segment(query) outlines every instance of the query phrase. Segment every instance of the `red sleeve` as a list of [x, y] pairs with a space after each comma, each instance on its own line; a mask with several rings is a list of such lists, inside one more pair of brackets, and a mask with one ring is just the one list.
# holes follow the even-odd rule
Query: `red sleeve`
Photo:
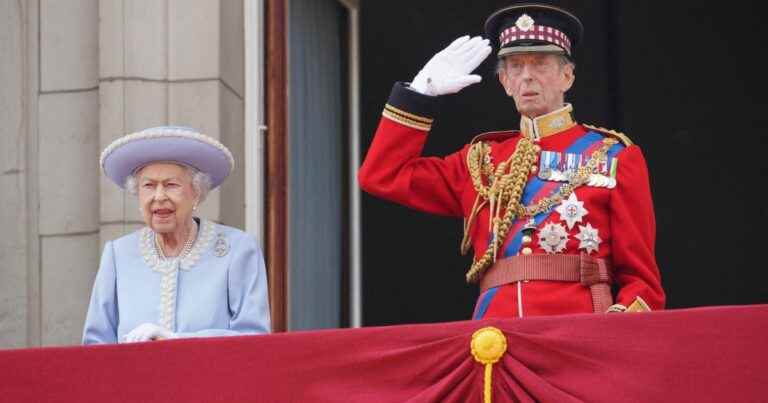
[[455, 216], [463, 216], [461, 201], [461, 191], [469, 178], [465, 164], [466, 147], [460, 151], [443, 158], [421, 156], [431, 124], [431, 118], [419, 112], [424, 109], [423, 102], [429, 102], [430, 98], [405, 88], [397, 83], [385, 109], [372, 143], [358, 175], [358, 180], [361, 188], [371, 194], [422, 211], [435, 214]]
[[614, 277], [619, 287], [616, 303], [628, 306], [639, 296], [654, 310], [663, 309], [665, 305], [665, 294], [661, 284], [660, 274], [655, 257], [655, 218], [646, 163], [639, 147], [632, 145], [618, 154], [617, 184], [611, 195], [611, 225], [612, 243], [611, 248]]

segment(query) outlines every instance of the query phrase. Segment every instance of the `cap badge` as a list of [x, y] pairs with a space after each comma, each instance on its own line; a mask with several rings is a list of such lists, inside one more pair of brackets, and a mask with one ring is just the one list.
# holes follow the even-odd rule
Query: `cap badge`
[[517, 28], [524, 32], [529, 31], [533, 27], [535, 22], [534, 21], [529, 15], [525, 14], [523, 14], [517, 19], [516, 24], [515, 24]]

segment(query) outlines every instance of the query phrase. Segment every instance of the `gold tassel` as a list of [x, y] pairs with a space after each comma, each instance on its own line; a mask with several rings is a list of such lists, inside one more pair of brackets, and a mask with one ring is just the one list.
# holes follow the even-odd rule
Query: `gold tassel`
[[470, 345], [472, 354], [475, 360], [484, 365], [483, 399], [484, 403], [492, 403], [492, 374], [493, 364], [499, 361], [507, 349], [507, 341], [505, 335], [498, 328], [492, 327], [486, 327], [480, 329], [473, 333]]

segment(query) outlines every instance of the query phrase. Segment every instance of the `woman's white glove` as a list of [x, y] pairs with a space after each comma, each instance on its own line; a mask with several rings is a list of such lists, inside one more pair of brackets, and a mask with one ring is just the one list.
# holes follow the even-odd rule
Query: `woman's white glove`
[[433, 56], [416, 76], [411, 84], [410, 88], [424, 95], [436, 96], [455, 93], [472, 84], [478, 83], [482, 80], [481, 76], [471, 74], [491, 52], [488, 40], [478, 36], [471, 38], [467, 34], [455, 40], [447, 47]]
[[138, 326], [124, 336], [124, 342], [128, 343], [149, 341], [150, 340], [168, 339], [177, 338], [176, 334], [162, 327], [152, 323], [145, 323]]

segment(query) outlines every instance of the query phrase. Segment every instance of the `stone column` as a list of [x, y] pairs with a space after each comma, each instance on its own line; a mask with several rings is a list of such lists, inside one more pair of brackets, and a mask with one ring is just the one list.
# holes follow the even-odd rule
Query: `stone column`
[[42, 345], [54, 345], [79, 343], [93, 279], [98, 265], [99, 205], [98, 159], [99, 143], [98, 42], [98, 0], [77, 0], [64, 2], [55, 0], [41, 0], [39, 9], [40, 33], [40, 76], [38, 106], [38, 174], [40, 266], [39, 289], [41, 318], [40, 341]]
[[28, 44], [29, 33], [28, 16], [30, 12], [29, 3], [0, 1], [0, 55], [4, 55], [0, 67], [0, 86], [3, 90], [3, 95], [0, 99], [0, 182], [0, 236], [0, 348], [25, 347], [28, 337], [28, 321], [32, 319], [27, 305], [29, 276], [27, 267], [33, 260], [27, 247], [27, 237], [37, 233], [36, 228], [29, 228], [30, 210], [27, 195], [29, 185], [27, 163], [27, 142], [30, 119], [28, 113], [31, 102], [27, 84], [29, 80], [27, 58], [31, 47], [36, 50], [36, 43]]
[[4, 55], [0, 80], [4, 93], [0, 105], [0, 138], [2, 154], [0, 169], [0, 221], [3, 229], [0, 236], [0, 348], [45, 345], [71, 344], [79, 342], [89, 294], [98, 258], [98, 173], [96, 152], [98, 148], [97, 0], [56, 1], [0, 2], [0, 52]]

